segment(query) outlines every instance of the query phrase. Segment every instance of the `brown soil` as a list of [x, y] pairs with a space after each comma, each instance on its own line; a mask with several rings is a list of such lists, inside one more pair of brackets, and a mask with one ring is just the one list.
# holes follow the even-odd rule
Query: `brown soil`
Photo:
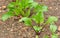
[[[4, 22], [0, 20], [0, 38], [35, 38], [36, 33], [34, 31], [31, 27], [27, 27], [23, 25], [25, 24], [21, 23], [20, 23], [16, 20], [13, 19], [16, 17], [13, 17]], [[56, 21], [56, 24], [59, 28], [60, 24], [60, 0], [42, 0], [42, 2], [39, 1], [41, 0], [34, 0], [37, 2], [47, 5], [49, 8], [48, 12], [45, 13], [46, 18], [50, 16], [57, 16], [59, 19], [57, 23]], [[4, 14], [6, 11], [7, 13], [7, 9], [4, 9], [4, 6], [6, 6], [13, 0], [0, 0], [0, 19], [3, 13]], [[43, 31], [40, 36], [39, 37], [39, 38], [43, 38], [43, 35], [47, 35], [45, 34], [50, 35], [51, 34], [49, 30], [49, 27], [47, 26], [44, 33]], [[57, 31], [57, 34], [59, 34], [59, 38], [60, 38], [60, 32]], [[50, 36], [50, 38], [51, 38], [51, 37]]]

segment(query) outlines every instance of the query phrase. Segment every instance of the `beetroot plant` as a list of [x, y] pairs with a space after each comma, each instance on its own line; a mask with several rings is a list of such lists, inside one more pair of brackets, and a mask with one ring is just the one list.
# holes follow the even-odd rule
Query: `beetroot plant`
[[32, 0], [16, 0], [16, 2], [10, 2], [12, 3], [8, 4], [7, 9], [8, 7], [8, 12], [2, 15], [2, 19], [3, 21], [7, 20], [7, 19], [12, 17], [13, 16], [17, 16], [21, 15], [23, 17], [29, 17], [30, 15], [30, 11], [39, 3], [37, 3]]
[[[37, 4], [39, 3], [32, 1], [34, 0], [19, 0], [21, 1], [17, 0], [15, 1], [17, 2], [10, 2], [12, 3], [8, 4], [7, 9], [8, 7], [8, 12], [2, 16], [2, 20], [4, 21], [13, 16], [17, 16], [21, 15], [22, 17], [23, 18], [19, 19], [19, 22], [23, 22], [26, 26], [29, 26], [33, 28], [33, 29], [36, 33], [36, 38], [39, 38], [39, 36], [41, 33], [42, 31], [43, 33], [43, 29], [45, 28], [45, 26], [49, 25], [52, 36], [51, 34], [51, 38], [58, 38], [58, 35], [56, 34], [57, 26], [56, 27], [55, 22], [59, 19], [57, 17], [53, 16], [49, 16], [47, 20], [45, 20], [44, 13], [44, 12], [48, 11], [48, 7], [42, 4]], [[47, 35], [45, 35], [44, 38], [49, 38], [49, 36]], [[33, 24], [34, 21], [35, 24]], [[32, 13], [32, 14], [31, 15], [31, 13]]]
[[[50, 29], [51, 33], [52, 33], [51, 38], [58, 38], [58, 35], [56, 33], [57, 27], [54, 22], [56, 22], [58, 20], [57, 17], [53, 16], [50, 16], [45, 22], [44, 19], [43, 12], [39, 12], [37, 13], [35, 14], [37, 15], [34, 15], [31, 17], [30, 18], [24, 17], [19, 20], [19, 22], [24, 22], [25, 25], [28, 26], [32, 27], [33, 29], [36, 33], [36, 38], [38, 38], [38, 37], [41, 33], [42, 31], [43, 33], [43, 29], [45, 28], [45, 25], [46, 27], [48, 23], [50, 25]], [[33, 25], [32, 22], [35, 21], [36, 25]], [[47, 35], [43, 38], [49, 38], [49, 36]], [[42, 14], [41, 15], [41, 13], [42, 13]]]

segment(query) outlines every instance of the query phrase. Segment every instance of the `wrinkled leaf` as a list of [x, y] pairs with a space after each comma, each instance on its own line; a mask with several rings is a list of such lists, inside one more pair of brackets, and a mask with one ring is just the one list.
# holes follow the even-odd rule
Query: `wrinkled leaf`
[[33, 3], [35, 1], [31, 0], [28, 0], [29, 3]]
[[15, 15], [11, 12], [9, 12], [7, 13], [2, 16], [2, 20], [4, 21], [13, 16]]
[[38, 32], [43, 28], [38, 26], [37, 26], [33, 26], [34, 30], [37, 32]]
[[53, 33], [56, 32], [57, 28], [57, 26], [52, 24], [50, 26], [51, 33], [52, 31]]
[[44, 38], [49, 38], [49, 36], [47, 35], [45, 35]]
[[44, 21], [44, 14], [41, 12], [37, 13], [36, 15], [32, 16], [33, 20], [37, 23], [43, 23]]
[[9, 10], [10, 8], [14, 8], [15, 6], [15, 2], [12, 2], [9, 4], [8, 5]]
[[52, 37], [53, 38], [58, 38], [58, 35], [57, 34], [53, 34]]
[[47, 21], [46, 24], [52, 23], [57, 21], [58, 19], [58, 18], [54, 16], [50, 16]]
[[30, 14], [30, 10], [29, 8], [25, 14], [25, 15], [27, 18]]
[[39, 38], [37, 34], [36, 37], [37, 38]]
[[20, 19], [19, 22], [25, 21], [24, 22], [26, 26], [31, 26], [31, 24], [32, 22], [30, 18], [24, 17]]
[[34, 8], [39, 4], [37, 2], [33, 2], [32, 4], [31, 2], [30, 8]]
[[44, 12], [48, 10], [48, 7], [44, 5], [37, 5], [35, 9], [36, 12]]

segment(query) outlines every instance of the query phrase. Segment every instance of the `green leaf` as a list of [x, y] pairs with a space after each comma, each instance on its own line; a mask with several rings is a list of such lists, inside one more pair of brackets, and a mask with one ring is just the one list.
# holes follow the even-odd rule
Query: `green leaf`
[[20, 3], [19, 2], [19, 0], [16, 0], [16, 4]]
[[58, 18], [54, 16], [50, 16], [47, 21], [46, 24], [52, 23], [57, 21], [58, 19]]
[[14, 13], [17, 17], [20, 13], [20, 12], [19, 8], [15, 9], [17, 8], [14, 9]]
[[30, 14], [30, 10], [29, 8], [25, 14], [25, 15], [27, 18]]
[[15, 6], [15, 2], [12, 2], [9, 4], [8, 5], [9, 10], [10, 8], [14, 8]]
[[42, 5], [42, 10], [43, 12], [48, 11], [48, 7], [44, 5], [43, 7]]
[[29, 3], [33, 3], [35, 1], [31, 0], [28, 0]]
[[44, 14], [41, 12], [37, 13], [36, 15], [32, 16], [33, 20], [37, 23], [43, 23], [44, 21]]
[[53, 38], [58, 38], [58, 35], [57, 34], [53, 34], [52, 37]]
[[32, 22], [30, 18], [24, 17], [20, 19], [19, 22], [25, 21], [24, 22], [24, 24], [27, 26], [31, 26], [32, 24], [31, 25]]
[[50, 29], [52, 33], [56, 32], [57, 28], [57, 26], [52, 24], [50, 25]]
[[33, 26], [34, 30], [37, 32], [38, 32], [43, 28], [38, 26], [37, 26]]
[[7, 12], [9, 13], [4, 14], [1, 19], [4, 21], [13, 16], [15, 15], [11, 12]]
[[37, 38], [39, 38], [37, 34], [36, 37]]
[[44, 5], [37, 5], [35, 9], [36, 12], [44, 12], [48, 10], [48, 7]]
[[45, 35], [44, 38], [49, 38], [49, 36], [47, 35]]
[[33, 2], [33, 4], [32, 2], [30, 6], [29, 4], [30, 8], [34, 8], [39, 4], [37, 2]]

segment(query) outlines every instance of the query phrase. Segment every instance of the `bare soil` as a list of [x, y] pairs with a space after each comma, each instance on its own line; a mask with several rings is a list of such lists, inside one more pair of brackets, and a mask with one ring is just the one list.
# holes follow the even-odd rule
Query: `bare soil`
[[[19, 23], [18, 20], [13, 20], [16, 18], [14, 17], [13, 17], [9, 19], [4, 22], [1, 20], [0, 21], [0, 38], [35, 38], [36, 33], [35, 32], [31, 27], [26, 27], [23, 23]], [[44, 4], [48, 6], [49, 8], [48, 7], [48, 12], [45, 12], [45, 15], [46, 19], [50, 16], [57, 16], [59, 20], [56, 22], [56, 24], [59, 28], [60, 24], [60, 0], [41, 0], [43, 1], [39, 0], [35, 0], [36, 2]], [[2, 15], [7, 12], [7, 9], [5, 7], [13, 0], [0, 0], [0, 19]], [[48, 35], [50, 36], [51, 34], [50, 29], [49, 31], [49, 27], [48, 25], [45, 29], [45, 31], [40, 34], [42, 35], [39, 35], [39, 38], [43, 38], [43, 36], [47, 34]], [[57, 33], [59, 36], [59, 38], [60, 38], [60, 33], [57, 28]], [[50, 37], [50, 38], [51, 38], [52, 37]]]

